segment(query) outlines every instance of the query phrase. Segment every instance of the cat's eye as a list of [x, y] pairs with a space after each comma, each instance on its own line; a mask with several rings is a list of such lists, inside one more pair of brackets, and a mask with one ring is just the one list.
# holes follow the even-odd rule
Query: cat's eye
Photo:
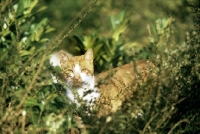
[[91, 74], [89, 70], [85, 68], [84, 68], [80, 70], [82, 71], [80, 72], [85, 72], [87, 74]]
[[73, 72], [74, 71], [69, 69], [65, 71], [64, 72], [67, 77], [72, 77]]
[[80, 70], [82, 71], [80, 72], [84, 72], [88, 73], [90, 71], [88, 69], [84, 68]]
[[69, 69], [65, 72], [72, 73], [73, 73], [73, 70]]
[[84, 71], [88, 71], [86, 70], [88, 69], [84, 68], [80, 70], [83, 72]]

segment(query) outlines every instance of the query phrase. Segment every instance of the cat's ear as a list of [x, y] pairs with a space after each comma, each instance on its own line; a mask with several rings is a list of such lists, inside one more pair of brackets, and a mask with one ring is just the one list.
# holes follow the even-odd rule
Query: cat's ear
[[84, 58], [87, 60], [93, 60], [93, 51], [90, 47], [90, 50], [89, 48], [85, 54], [84, 53]]
[[70, 59], [69, 58], [69, 57], [64, 51], [60, 50], [62, 51], [59, 51], [60, 60], [61, 62], [65, 62]]

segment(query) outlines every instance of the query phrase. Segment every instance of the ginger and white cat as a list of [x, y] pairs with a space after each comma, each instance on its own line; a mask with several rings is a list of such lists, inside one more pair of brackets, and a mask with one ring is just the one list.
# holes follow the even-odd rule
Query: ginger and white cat
[[[97, 97], [98, 98], [100, 94], [99, 93], [96, 89], [95, 86], [95, 80], [93, 66], [93, 53], [92, 49], [89, 49], [84, 55], [80, 56], [69, 56], [66, 52], [62, 51], [61, 50], [58, 54], [54, 54], [50, 59], [51, 64], [54, 66], [60, 66], [61, 68], [61, 72], [63, 76], [66, 83], [66, 94], [69, 99], [73, 102], [74, 102], [78, 105], [79, 105], [78, 98], [83, 100], [87, 102], [89, 104], [93, 104], [93, 103]], [[53, 78], [55, 82], [55, 78], [53, 76]]]
[[128, 98], [132, 96], [134, 90], [136, 90], [138, 85], [139, 84], [146, 81], [148, 77], [150, 77], [154, 75], [153, 71], [155, 67], [151, 61], [145, 60], [139, 61], [135, 63], [130, 63], [99, 74], [94, 77], [93, 60], [93, 53], [92, 49], [88, 49], [85, 55], [69, 57], [65, 52], [61, 51], [59, 52], [59, 56], [58, 60], [57, 65], [61, 67], [61, 72], [67, 85], [66, 89], [67, 93], [67, 97], [72, 101], [79, 105], [79, 102], [82, 100], [87, 102], [90, 106], [94, 103], [99, 112], [98, 116], [106, 115], [110, 113], [116, 112], [119, 107], [121, 106], [123, 101]]

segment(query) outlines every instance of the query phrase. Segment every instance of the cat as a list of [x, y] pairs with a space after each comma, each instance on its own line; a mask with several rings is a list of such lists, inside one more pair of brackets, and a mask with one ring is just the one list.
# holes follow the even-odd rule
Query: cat
[[[100, 94], [98, 93], [100, 92], [96, 91], [95, 84], [95, 80], [93, 66], [93, 53], [92, 49], [88, 49], [86, 53], [84, 55], [78, 56], [71, 56], [65, 52], [61, 50], [58, 54], [54, 54], [50, 59], [51, 64], [54, 66], [59, 66], [61, 69], [61, 73], [66, 83], [66, 94], [69, 99], [73, 102], [80, 106], [79, 101], [78, 103], [78, 98], [82, 99], [82, 100], [91, 105], [92, 105], [96, 98], [98, 98]], [[56, 82], [54, 76], [53, 78], [54, 82]]]
[[99, 74], [95, 76], [94, 74], [93, 59], [93, 53], [92, 49], [88, 49], [84, 55], [78, 56], [70, 56], [63, 51], [60, 51], [57, 60], [58, 60], [57, 65], [61, 67], [61, 73], [66, 83], [66, 94], [68, 98], [79, 106], [81, 105], [80, 102], [85, 101], [89, 106], [93, 107], [99, 111], [98, 114], [99, 117], [107, 114], [116, 112], [121, 106], [123, 101], [127, 98], [130, 98], [135, 90], [138, 88], [138, 85], [146, 81], [148, 77], [153, 76], [153, 72], [155, 68], [154, 64], [148, 60], [144, 60], [131, 63], [121, 66]]

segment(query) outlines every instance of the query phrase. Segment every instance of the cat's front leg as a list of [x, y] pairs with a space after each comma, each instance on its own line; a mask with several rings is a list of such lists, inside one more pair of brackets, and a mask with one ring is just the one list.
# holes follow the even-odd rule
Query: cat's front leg
[[76, 99], [72, 91], [68, 88], [66, 88], [66, 95], [70, 100], [70, 101], [74, 103], [79, 107], [80, 105]]

